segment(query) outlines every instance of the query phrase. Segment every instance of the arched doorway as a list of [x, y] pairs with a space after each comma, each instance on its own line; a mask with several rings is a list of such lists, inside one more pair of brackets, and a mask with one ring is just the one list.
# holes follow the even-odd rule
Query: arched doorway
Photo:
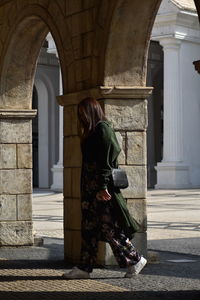
[[[59, 34], [56, 34], [56, 30], [53, 19], [48, 14], [46, 10], [41, 7], [32, 6], [27, 4], [22, 10], [18, 7], [21, 12], [16, 16], [5, 41], [2, 56], [0, 56], [5, 58], [1, 62], [1, 97], [0, 105], [3, 116], [1, 123], [7, 133], [3, 140], [1, 136], [1, 143], [8, 144], [12, 144], [12, 153], [15, 160], [8, 168], [3, 166], [3, 171], [0, 173], [7, 173], [7, 182], [1, 186], [1, 193], [3, 193], [3, 199], [12, 198], [15, 209], [15, 215], [13, 214], [12, 220], [1, 221], [1, 225], [3, 224], [7, 233], [7, 237], [2, 234], [1, 245], [30, 245], [33, 243], [32, 220], [31, 214], [32, 206], [32, 134], [31, 126], [32, 120], [36, 115], [36, 108], [39, 104], [37, 104], [39, 88], [42, 86], [37, 82], [33, 92], [33, 110], [32, 107], [32, 93], [36, 64], [40, 49], [47, 34], [50, 30], [56, 37], [55, 39], [58, 44], [58, 51], [60, 55], [60, 61], [63, 61], [64, 53]], [[37, 144], [37, 121], [35, 127], [36, 137], [33, 142]], [[34, 163], [38, 159], [36, 153]], [[47, 20], [44, 23], [43, 19]]]
[[151, 41], [149, 49], [148, 61], [147, 72], [147, 85], [154, 87], [151, 95], [148, 100], [148, 118], [147, 141], [147, 188], [153, 188], [157, 182], [157, 176], [155, 166], [158, 164], [156, 163], [161, 161], [163, 156], [163, 51], [161, 47], [158, 42]]

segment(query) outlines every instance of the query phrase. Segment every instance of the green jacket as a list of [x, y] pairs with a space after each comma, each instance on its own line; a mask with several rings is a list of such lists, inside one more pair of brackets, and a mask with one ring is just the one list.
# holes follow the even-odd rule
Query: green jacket
[[119, 217], [119, 222], [123, 229], [126, 235], [130, 238], [132, 238], [135, 232], [139, 231], [139, 226], [137, 222], [133, 218], [130, 214], [127, 208], [126, 202], [118, 188], [114, 188], [112, 183], [111, 176], [112, 168], [118, 167], [117, 158], [121, 150], [118, 143], [115, 133], [111, 126], [109, 122], [105, 121], [102, 121], [97, 124], [94, 136], [93, 145], [95, 148], [94, 150], [96, 154], [97, 167], [98, 173], [100, 179], [99, 184], [99, 189], [105, 189], [107, 188], [111, 195], [114, 202], [118, 217]]

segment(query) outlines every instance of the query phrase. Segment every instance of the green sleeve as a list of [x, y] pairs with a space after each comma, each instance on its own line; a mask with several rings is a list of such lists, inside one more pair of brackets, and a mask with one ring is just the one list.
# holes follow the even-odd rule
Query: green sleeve
[[110, 176], [112, 172], [112, 168], [110, 164], [110, 160], [111, 140], [111, 133], [112, 135], [111, 128], [106, 123], [102, 122], [98, 125], [97, 124], [96, 133], [96, 146], [97, 168], [97, 172], [99, 180], [99, 190], [103, 190], [106, 189], [110, 179]]

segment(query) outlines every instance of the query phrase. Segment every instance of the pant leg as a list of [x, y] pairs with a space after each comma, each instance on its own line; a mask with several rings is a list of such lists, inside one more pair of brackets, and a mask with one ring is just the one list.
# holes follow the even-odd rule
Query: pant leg
[[104, 213], [101, 214], [101, 230], [103, 233], [106, 240], [110, 245], [114, 255], [120, 267], [124, 268], [135, 264], [139, 261], [141, 257], [131, 242], [125, 235], [122, 229], [119, 225], [117, 219], [112, 213], [113, 209], [112, 206], [109, 205], [105, 208]]
[[109, 243], [113, 252], [114, 255], [120, 267], [123, 268], [136, 264], [140, 259], [141, 257], [129, 239], [125, 236], [123, 232], [115, 234], [110, 238]]
[[98, 232], [94, 231], [91, 234], [91, 231], [84, 231], [83, 233], [82, 231], [82, 236], [81, 253], [81, 257], [79, 269], [80, 267], [80, 269], [90, 273], [90, 271], [91, 273], [96, 262], [98, 246], [98, 241], [96, 236]]
[[82, 210], [82, 222], [81, 239], [82, 237], [81, 246], [81, 256], [79, 268], [87, 272], [91, 273], [96, 262], [98, 246], [99, 226], [99, 221], [98, 216], [96, 212], [96, 208], [94, 202], [93, 205], [89, 205], [85, 207]]

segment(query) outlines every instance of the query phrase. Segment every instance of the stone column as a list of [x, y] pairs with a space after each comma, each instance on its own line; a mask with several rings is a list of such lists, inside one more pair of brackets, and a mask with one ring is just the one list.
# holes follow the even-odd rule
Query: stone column
[[181, 41], [174, 38], [161, 38], [159, 43], [163, 46], [164, 54], [164, 130], [163, 153], [163, 159], [161, 163], [158, 163], [156, 168], [157, 172], [157, 183], [156, 188], [185, 188], [189, 187], [189, 183], [188, 166], [184, 164], [183, 149], [183, 130], [182, 121], [183, 115], [182, 98], [180, 82], [181, 67], [180, 64], [180, 51]]
[[[150, 95], [151, 88], [138, 87], [134, 88], [130, 87], [126, 87], [122, 88], [118, 87], [101, 87], [57, 97], [59, 104], [64, 106], [64, 214], [65, 254], [66, 260], [76, 263], [79, 261], [80, 255], [81, 233], [80, 235], [81, 225], [80, 192], [79, 188], [80, 184], [81, 156], [76, 123], [77, 119], [76, 115], [77, 105], [81, 99], [87, 96], [93, 96], [99, 100], [104, 110], [107, 117], [112, 123], [115, 130], [122, 149], [119, 159], [119, 163], [127, 172], [129, 179], [130, 186], [122, 192], [127, 201], [131, 213], [140, 224], [140, 231], [135, 235], [134, 242], [139, 251], [145, 256], [147, 255], [146, 218], [146, 138], [147, 116], [147, 103], [145, 99]], [[99, 246], [99, 250], [98, 263], [111, 264], [116, 263], [113, 258], [109, 245], [102, 242]]]
[[32, 222], [32, 124], [31, 120], [36, 114], [36, 110], [16, 110], [12, 109], [8, 110], [0, 109], [0, 245], [3, 246], [33, 245]]

